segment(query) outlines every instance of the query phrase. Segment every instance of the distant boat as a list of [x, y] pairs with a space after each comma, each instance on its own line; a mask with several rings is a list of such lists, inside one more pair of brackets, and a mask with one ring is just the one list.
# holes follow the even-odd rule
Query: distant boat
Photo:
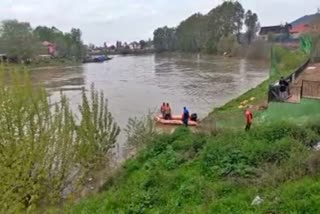
[[94, 56], [86, 57], [83, 61], [83, 63], [101, 63], [108, 60], [109, 60], [113, 59], [109, 57], [104, 55], [99, 55], [101, 56]]
[[[182, 116], [183, 115], [172, 115], [172, 118], [169, 120], [165, 120], [162, 115], [159, 115], [155, 116], [155, 118], [156, 122], [166, 125], [183, 125]], [[190, 126], [197, 126], [198, 124], [198, 122], [196, 121], [192, 121], [194, 120], [189, 119], [188, 124]]]

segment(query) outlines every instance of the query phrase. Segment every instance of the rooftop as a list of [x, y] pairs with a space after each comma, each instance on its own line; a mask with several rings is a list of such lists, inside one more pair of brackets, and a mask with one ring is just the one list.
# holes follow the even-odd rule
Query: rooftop
[[292, 26], [295, 27], [302, 24], [309, 24], [317, 19], [320, 19], [320, 13], [315, 13], [317, 14], [307, 15], [302, 17], [296, 20], [291, 23]]
[[270, 33], [281, 34], [279, 33], [284, 33], [285, 31], [284, 26], [280, 25], [275, 25], [277, 26], [272, 26], [262, 27], [259, 34], [262, 35], [266, 35]]

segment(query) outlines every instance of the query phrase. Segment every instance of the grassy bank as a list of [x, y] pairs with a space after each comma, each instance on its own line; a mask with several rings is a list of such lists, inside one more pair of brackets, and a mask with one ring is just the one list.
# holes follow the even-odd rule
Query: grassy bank
[[280, 47], [275, 47], [275, 57], [277, 62], [276, 67], [277, 72], [256, 87], [251, 89], [242, 95], [232, 100], [221, 107], [215, 109], [211, 112], [206, 120], [210, 121], [213, 120], [215, 121], [218, 127], [225, 128], [240, 128], [243, 124], [243, 111], [246, 105], [253, 105], [253, 111], [256, 112], [266, 107], [267, 103], [268, 90], [269, 84], [274, 83], [279, 80], [281, 76], [288, 76], [297, 68], [303, 63], [307, 60], [307, 56], [299, 50], [290, 50]]
[[[177, 129], [172, 135], [158, 135], [136, 159], [128, 161], [124, 166], [121, 175], [108, 183], [103, 193], [83, 201], [71, 208], [71, 213], [266, 213], [270, 212], [281, 213], [320, 213], [320, 207], [320, 183], [318, 182], [320, 166], [319, 152], [310, 150], [310, 146], [320, 138], [320, 127], [318, 122], [307, 122], [304, 127], [285, 123], [275, 123], [267, 126], [256, 127], [250, 134], [242, 131], [222, 132], [214, 136], [191, 133], [188, 129], [182, 128]], [[264, 201], [259, 205], [251, 205], [252, 200], [259, 195]]]
[[33, 62], [29, 64], [25, 64], [9, 63], [10, 64], [4, 63], [3, 62], [2, 67], [7, 69], [8, 70], [20, 69], [25, 68], [29, 69], [45, 67], [59, 67], [74, 66], [81, 65], [81, 62], [75, 61], [68, 59], [51, 59], [49, 60], [45, 60], [37, 62]]

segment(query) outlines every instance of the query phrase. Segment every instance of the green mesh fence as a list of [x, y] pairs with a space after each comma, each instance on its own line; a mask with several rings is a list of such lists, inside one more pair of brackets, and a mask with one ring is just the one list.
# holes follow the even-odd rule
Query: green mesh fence
[[281, 103], [275, 102], [269, 103], [268, 109], [265, 111], [259, 112], [255, 115], [256, 117], [256, 122], [259, 123], [266, 123], [276, 121], [290, 121], [296, 123], [303, 123], [311, 119], [311, 118], [316, 119], [320, 118], [320, 101], [315, 99], [309, 99], [303, 98], [299, 104], [285, 103]]
[[[269, 72], [270, 77], [277, 75], [277, 76], [281, 76], [279, 69], [278, 71], [279, 58], [277, 55], [277, 51], [279, 51], [277, 48], [277, 46], [272, 46], [271, 49], [271, 53], [270, 60], [271, 58], [271, 63], [270, 74]], [[310, 56], [313, 50], [313, 42], [311, 36], [305, 35], [307, 36], [302, 36], [300, 39], [300, 50], [307, 55]]]
[[305, 54], [310, 55], [312, 51], [312, 38], [309, 36], [304, 36], [300, 38], [300, 48]]

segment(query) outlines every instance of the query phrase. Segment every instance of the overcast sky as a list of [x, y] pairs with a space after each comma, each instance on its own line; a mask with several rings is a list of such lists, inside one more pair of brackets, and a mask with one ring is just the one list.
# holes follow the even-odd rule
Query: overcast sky
[[[63, 31], [68, 31], [73, 27], [80, 28], [83, 33], [83, 38], [86, 43], [93, 43], [97, 45], [103, 44], [103, 42], [112, 43], [117, 40], [129, 41], [152, 38], [153, 31], [158, 27], [166, 25], [171, 26], [176, 26], [181, 21], [196, 12], [206, 13], [213, 8], [222, 2], [222, 0], [71, 0], [53, 0], [49, 1], [43, 0], [0, 0], [0, 20], [7, 19], [17, 19], [20, 21], [27, 21], [31, 23], [34, 28], [38, 25], [55, 26]], [[315, 13], [320, 6], [320, 0], [240, 0], [244, 8], [253, 10], [257, 13], [262, 26], [267, 25], [274, 25], [292, 21], [306, 14], [310, 14]]]

